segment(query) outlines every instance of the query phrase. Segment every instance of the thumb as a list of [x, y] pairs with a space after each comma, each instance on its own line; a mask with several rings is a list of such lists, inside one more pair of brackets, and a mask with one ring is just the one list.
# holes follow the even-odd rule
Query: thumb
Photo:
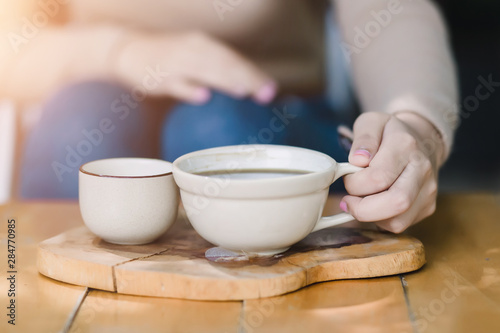
[[390, 117], [388, 114], [376, 112], [368, 112], [359, 116], [354, 124], [353, 131], [354, 135], [352, 147], [349, 156], [349, 163], [362, 167], [367, 167], [374, 156], [377, 152], [382, 139], [384, 128]]

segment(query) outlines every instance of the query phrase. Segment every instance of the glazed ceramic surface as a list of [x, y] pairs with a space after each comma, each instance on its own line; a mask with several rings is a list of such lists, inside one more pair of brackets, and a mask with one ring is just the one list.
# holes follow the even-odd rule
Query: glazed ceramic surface
[[108, 242], [118, 244], [145, 244], [153, 241], [167, 231], [176, 219], [179, 201], [178, 196], [178, 190], [172, 175], [172, 164], [166, 161], [142, 158], [114, 158], [89, 162], [81, 166], [79, 174], [79, 200], [81, 213], [84, 221], [88, 228], [95, 234]]
[[[352, 216], [348, 214], [340, 214], [330, 217], [321, 218], [322, 210], [327, 198], [329, 186], [337, 179], [346, 174], [355, 172], [361, 169], [346, 163], [338, 163], [327, 155], [311, 150], [295, 147], [272, 145], [242, 145], [215, 148], [195, 152], [179, 157], [173, 164], [174, 178], [180, 189], [181, 197], [189, 220], [197, 232], [209, 242], [229, 250], [257, 255], [271, 255], [285, 251], [293, 244], [304, 238], [311, 232], [352, 220]], [[267, 176], [259, 176], [259, 171], [263, 171]], [[240, 177], [241, 174], [250, 174], [250, 177]], [[279, 176], [272, 176], [273, 172]]]

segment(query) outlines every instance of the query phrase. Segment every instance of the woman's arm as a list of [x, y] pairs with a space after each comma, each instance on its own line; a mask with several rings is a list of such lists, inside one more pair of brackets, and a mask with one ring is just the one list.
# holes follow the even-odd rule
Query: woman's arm
[[416, 0], [411, 1], [385, 0], [359, 1], [337, 0], [336, 12], [345, 39], [341, 46], [351, 65], [355, 87], [364, 112], [356, 121], [354, 127], [354, 139], [349, 161], [355, 165], [366, 167], [363, 171], [345, 177], [346, 188], [351, 195], [344, 197], [340, 207], [362, 222], [374, 222], [380, 227], [393, 232], [400, 232], [433, 213], [435, 209], [438, 170], [449, 154], [458, 118], [456, 76], [443, 22], [437, 10], [430, 1]]
[[98, 26], [90, 28], [66, 28], [48, 27], [41, 29], [38, 34], [24, 44], [19, 46], [19, 52], [15, 52], [13, 47], [3, 40], [4, 45], [0, 45], [1, 50], [0, 59], [0, 69], [2, 74], [0, 78], [0, 96], [25, 102], [38, 101], [46, 97], [52, 92], [66, 83], [76, 80], [106, 78], [110, 77], [108, 55], [113, 44], [120, 34], [120, 29], [110, 26]]
[[[167, 96], [191, 102], [203, 103], [210, 95], [210, 89], [216, 89], [239, 97], [250, 96], [259, 102], [266, 103], [273, 99], [277, 88], [273, 79], [245, 57], [218, 40], [199, 32], [171, 33], [149, 33], [123, 26], [92, 23], [84, 24], [71, 23], [71, 16], [62, 22], [55, 17], [45, 24], [36, 21], [36, 17], [49, 16], [41, 7], [31, 0], [22, 0], [23, 7], [16, 2], [9, 3], [4, 0], [0, 1], [6, 2], [2, 8], [0, 32], [2, 36], [0, 46], [0, 98], [6, 97], [27, 102], [42, 99], [66, 83], [77, 80], [94, 79], [116, 80], [132, 88], [139, 87], [153, 95]], [[62, 4], [57, 13], [62, 13], [64, 8]]]
[[363, 111], [379, 111], [391, 114], [404, 111], [415, 112], [427, 119], [438, 129], [445, 143], [445, 148], [442, 162], [448, 155], [452, 144], [454, 130], [457, 124], [457, 80], [443, 19], [431, 1], [421, 0], [380, 0], [362, 1], [336, 0], [336, 13], [345, 42], [341, 45], [350, 62], [355, 86]]

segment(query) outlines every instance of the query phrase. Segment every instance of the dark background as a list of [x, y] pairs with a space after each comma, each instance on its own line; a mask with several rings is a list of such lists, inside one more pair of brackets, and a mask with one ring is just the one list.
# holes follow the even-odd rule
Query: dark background
[[[449, 26], [451, 40], [458, 68], [460, 83], [461, 102], [469, 95], [474, 95], [479, 82], [477, 77], [481, 76], [487, 79], [490, 74], [495, 82], [500, 82], [500, 0], [439, 0], [438, 3], [441, 7]], [[440, 172], [440, 183], [442, 191], [489, 190], [500, 190], [500, 87], [498, 87], [487, 100], [481, 101], [476, 111], [470, 113], [468, 118], [463, 118], [456, 134], [454, 147], [449, 159]]]

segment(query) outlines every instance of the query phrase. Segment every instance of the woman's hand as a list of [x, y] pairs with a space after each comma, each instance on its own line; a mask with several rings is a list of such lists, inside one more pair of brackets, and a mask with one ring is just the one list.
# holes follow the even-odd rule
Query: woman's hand
[[[168, 96], [181, 100], [198, 104], [205, 103], [210, 97], [210, 90], [214, 89], [236, 97], [251, 97], [256, 101], [263, 104], [270, 102], [275, 96], [277, 88], [276, 84], [272, 78], [243, 56], [221, 42], [203, 33], [184, 33], [180, 34], [142, 35], [135, 35], [122, 41], [113, 52], [114, 64], [114, 75], [132, 87], [143, 86], [148, 94], [155, 96]], [[156, 85], [152, 79], [146, 79], [148, 75], [148, 70], [158, 72]]]
[[349, 157], [349, 162], [366, 169], [345, 177], [345, 185], [349, 195], [344, 197], [340, 205], [341, 209], [350, 213], [360, 222], [373, 222], [381, 228], [396, 233], [400, 233], [413, 224], [432, 214], [435, 210], [436, 201], [438, 168], [442, 162], [443, 142], [432, 124], [421, 116], [410, 112], [401, 112], [394, 115], [377, 112], [370, 112], [360, 115], [354, 125], [354, 138]]

